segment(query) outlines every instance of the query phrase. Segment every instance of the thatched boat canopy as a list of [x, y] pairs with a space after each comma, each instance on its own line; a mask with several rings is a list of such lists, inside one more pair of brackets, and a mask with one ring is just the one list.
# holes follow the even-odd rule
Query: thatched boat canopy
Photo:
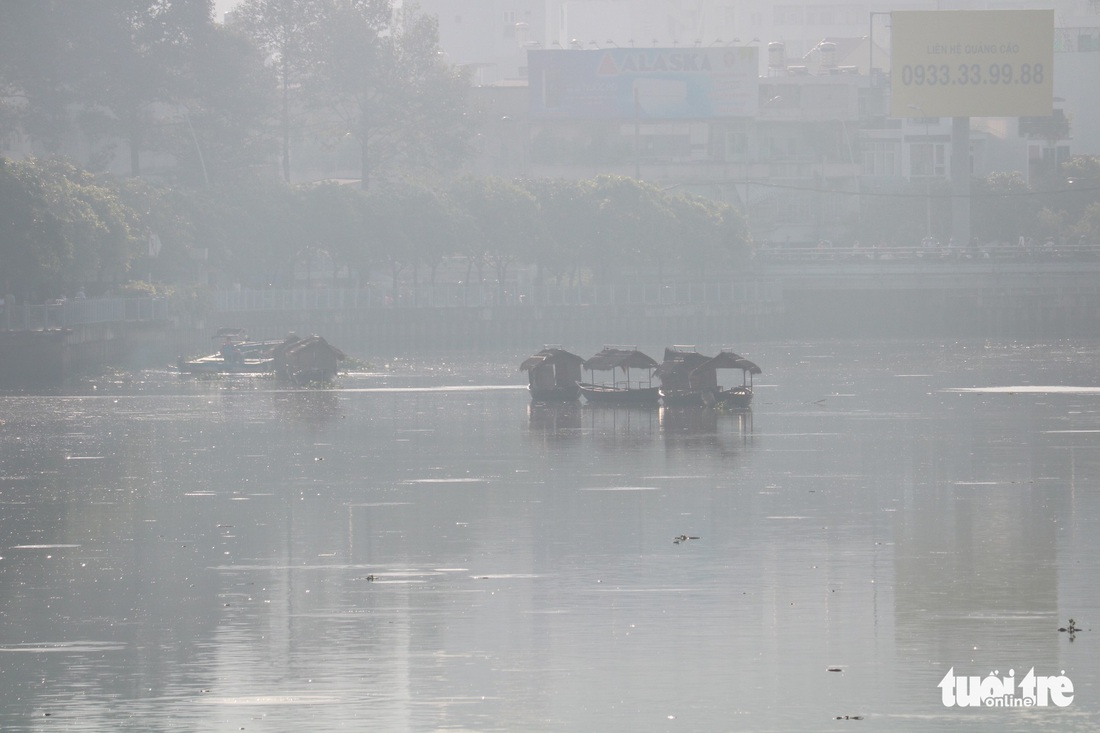
[[619, 368], [626, 370], [634, 368], [651, 370], [658, 368], [658, 363], [647, 355], [633, 348], [605, 346], [603, 350], [590, 358], [583, 363], [584, 368], [591, 371], [609, 371]]
[[562, 349], [554, 347], [547, 347], [523, 361], [520, 366], [521, 371], [529, 371], [548, 365], [556, 365], [567, 366], [572, 364], [578, 367], [584, 363], [583, 358]]
[[712, 358], [693, 350], [688, 350], [684, 347], [666, 347], [663, 361], [657, 368], [655, 375], [665, 382], [679, 378], [686, 381], [687, 376], [699, 366]]
[[347, 358], [345, 353], [330, 344], [322, 337], [314, 335], [302, 338], [295, 335], [290, 335], [282, 343], [275, 347], [273, 352], [276, 357], [281, 357], [289, 361], [302, 358], [304, 354], [311, 353], [309, 358], [316, 358], [315, 354], [323, 354], [334, 362], [342, 361]]
[[731, 351], [724, 350], [711, 359], [696, 366], [695, 369], [705, 370], [714, 369], [739, 369], [751, 375], [762, 374], [761, 368], [754, 363]]

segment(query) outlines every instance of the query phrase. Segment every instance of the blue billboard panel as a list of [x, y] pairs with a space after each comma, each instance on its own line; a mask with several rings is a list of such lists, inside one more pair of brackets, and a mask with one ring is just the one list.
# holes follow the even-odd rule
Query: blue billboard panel
[[722, 117], [748, 117], [756, 114], [758, 107], [758, 63], [756, 47], [679, 49], [675, 48], [575, 50], [544, 50], [528, 52], [528, 71], [531, 117], [535, 119], [655, 119], [676, 120]]

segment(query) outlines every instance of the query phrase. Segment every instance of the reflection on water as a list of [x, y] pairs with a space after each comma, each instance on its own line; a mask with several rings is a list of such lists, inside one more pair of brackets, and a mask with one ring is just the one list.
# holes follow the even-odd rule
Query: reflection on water
[[701, 406], [654, 407], [590, 405], [574, 401], [557, 403], [530, 402], [528, 409], [530, 434], [553, 440], [573, 440], [586, 437], [605, 447], [621, 447], [633, 444], [646, 445], [662, 438], [667, 447], [696, 450], [717, 449], [721, 452], [751, 443], [752, 410], [725, 411]]
[[273, 393], [272, 398], [275, 407], [286, 419], [300, 421], [306, 423], [320, 423], [342, 418], [340, 391], [331, 389], [292, 389]]
[[532, 402], [528, 404], [529, 427], [532, 433], [560, 439], [576, 436], [579, 432], [582, 425], [582, 407], [578, 401], [560, 403]]
[[[531, 404], [507, 354], [492, 368], [453, 361], [441, 373], [353, 375], [333, 390], [281, 390], [262, 380], [160, 381], [152, 374], [104, 393], [0, 396], [0, 730], [433, 730], [570, 731], [613, 730], [1094, 730], [1099, 726], [1100, 560], [1100, 404], [1087, 388], [1099, 371], [1097, 344], [753, 344], [770, 371], [751, 412]], [[937, 685], [944, 675], [1024, 674], [1034, 666], [1036, 675], [1067, 674], [1076, 694], [1069, 708], [965, 710], [943, 707]], [[1082, 632], [1059, 633], [1071, 617]]]

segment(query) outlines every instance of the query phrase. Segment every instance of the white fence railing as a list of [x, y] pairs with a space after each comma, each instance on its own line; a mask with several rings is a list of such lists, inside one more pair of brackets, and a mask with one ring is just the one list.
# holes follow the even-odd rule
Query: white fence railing
[[353, 310], [383, 308], [448, 308], [539, 305], [544, 306], [592, 305], [617, 306], [732, 304], [780, 299], [780, 294], [775, 283], [753, 281], [699, 283], [544, 286], [525, 291], [493, 284], [465, 285], [456, 283], [409, 285], [397, 288], [249, 290], [219, 291], [213, 294], [214, 309], [219, 312], [243, 312], [285, 310]]

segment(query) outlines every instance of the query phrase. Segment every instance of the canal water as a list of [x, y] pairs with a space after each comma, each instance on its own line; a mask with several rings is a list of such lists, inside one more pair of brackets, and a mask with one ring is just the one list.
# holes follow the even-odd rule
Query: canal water
[[[264, 378], [181, 379], [165, 371], [118, 375], [47, 395], [0, 393], [0, 731], [17, 731], [803, 731], [1097, 730], [1100, 717], [1100, 343], [834, 342], [741, 343], [739, 351], [763, 367], [750, 414], [531, 405], [516, 365], [528, 354], [411, 357], [379, 362], [328, 390], [285, 390]], [[971, 706], [965, 690], [977, 685], [999, 707]]]

